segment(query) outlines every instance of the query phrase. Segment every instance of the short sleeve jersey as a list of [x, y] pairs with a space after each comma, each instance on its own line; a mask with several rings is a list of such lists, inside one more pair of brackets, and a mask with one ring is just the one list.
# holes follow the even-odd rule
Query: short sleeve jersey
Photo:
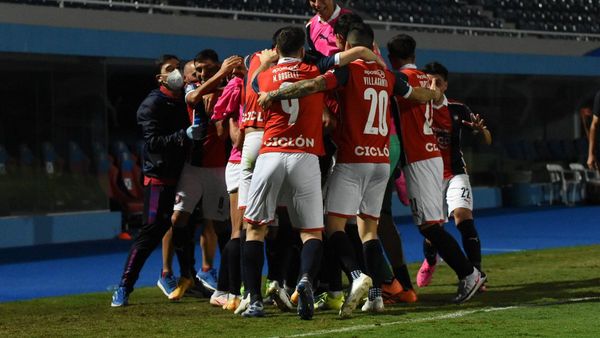
[[258, 94], [252, 89], [252, 83], [248, 79], [252, 78], [253, 74], [259, 67], [261, 63], [259, 57], [260, 53], [258, 52], [249, 56], [248, 59], [247, 69], [248, 69], [245, 86], [244, 87], [244, 108], [241, 120], [240, 129], [244, 129], [245, 127], [264, 128], [265, 124], [264, 112], [257, 102], [258, 98]]
[[[273, 102], [271, 106], [266, 112], [266, 121], [262, 147], [259, 153], [276, 152], [300, 152], [318, 155], [324, 154], [322, 127], [322, 118], [324, 97], [324, 93], [316, 93], [297, 99], [292, 99]], [[274, 91], [290, 83], [317, 77], [335, 65], [335, 57], [327, 57], [314, 64], [308, 64], [297, 58], [280, 58], [279, 63], [258, 75], [254, 84], [262, 92]]]
[[351, 13], [350, 10], [341, 8], [341, 7], [337, 5], [331, 17], [328, 21], [323, 21], [318, 14], [311, 18], [306, 27], [307, 35], [309, 38], [309, 47], [326, 56], [331, 56], [340, 51], [336, 43], [336, 39], [333, 28], [341, 15]]
[[338, 148], [337, 163], [389, 163], [389, 142], [391, 121], [390, 110], [390, 100], [394, 94], [408, 97], [412, 89], [404, 80], [397, 80], [393, 73], [380, 67], [377, 63], [357, 60], [344, 67], [333, 69], [324, 75], [328, 89], [339, 87], [340, 103], [341, 107], [338, 125], [334, 134], [334, 140]]
[[[402, 144], [405, 156], [406, 164], [408, 164], [441, 156], [434, 133], [432, 129], [433, 119], [433, 112], [432, 101], [425, 104], [415, 101], [410, 101], [404, 98], [396, 96], [400, 117]], [[405, 80], [414, 88], [419, 87], [428, 87], [430, 82], [426, 74], [416, 69], [415, 65], [410, 64], [403, 67], [400, 71], [405, 76]]]
[[450, 101], [445, 97], [443, 103], [438, 106], [434, 105], [434, 119], [432, 128], [436, 136], [438, 146], [441, 153], [444, 165], [444, 179], [449, 179], [458, 174], [466, 174], [466, 166], [461, 149], [461, 141], [463, 125], [462, 120], [470, 120], [470, 109], [465, 105], [459, 102]]

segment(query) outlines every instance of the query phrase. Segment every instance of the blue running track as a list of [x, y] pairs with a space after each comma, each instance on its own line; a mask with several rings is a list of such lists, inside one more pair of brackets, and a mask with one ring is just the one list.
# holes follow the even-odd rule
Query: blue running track
[[[0, 279], [2, 283], [0, 294], [0, 302], [28, 299], [43, 297], [106, 291], [109, 300], [109, 292], [119, 280], [130, 242], [113, 240], [105, 241], [8, 249], [0, 249]], [[600, 244], [600, 206], [565, 208], [567, 207], [480, 210], [476, 212], [476, 225], [479, 231], [484, 255], [535, 249], [583, 245]], [[408, 262], [417, 262], [422, 260], [422, 238], [409, 218], [404, 217], [396, 219], [403, 242], [406, 257]], [[157, 249], [149, 258], [140, 276], [137, 287], [154, 286], [161, 268], [161, 252]], [[460, 242], [460, 237], [452, 223], [446, 226]]]

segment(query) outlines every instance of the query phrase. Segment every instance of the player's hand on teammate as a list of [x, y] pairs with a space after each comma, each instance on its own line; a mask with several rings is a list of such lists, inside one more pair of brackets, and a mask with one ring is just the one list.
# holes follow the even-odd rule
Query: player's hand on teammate
[[376, 60], [377, 64], [382, 67], [382, 68], [387, 69], [387, 65], [381, 56], [379, 56]]
[[484, 122], [484, 121], [479, 114], [475, 114], [471, 113], [470, 115], [471, 121], [469, 121], [463, 120], [462, 123], [480, 132], [482, 132], [487, 128]]
[[327, 107], [324, 107], [323, 112], [322, 118], [323, 126], [327, 131], [331, 131], [336, 128], [337, 122], [337, 121], [330, 111]]
[[270, 107], [272, 102], [271, 97], [270, 97], [268, 92], [260, 92], [259, 94], [259, 98], [257, 99], [257, 103], [264, 109], [266, 109]]
[[228, 74], [232, 73], [234, 69], [238, 67], [243, 64], [243, 59], [241, 56], [233, 55], [235, 56], [231, 56], [224, 60], [222, 64], [220, 69], [223, 73]]
[[275, 49], [266, 49], [260, 52], [259, 59], [262, 65], [263, 64], [270, 64], [274, 63], [278, 60], [279, 56]]

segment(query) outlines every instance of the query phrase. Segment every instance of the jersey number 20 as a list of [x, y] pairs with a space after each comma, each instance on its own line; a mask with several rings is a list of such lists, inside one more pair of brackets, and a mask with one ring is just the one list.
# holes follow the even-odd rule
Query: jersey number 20
[[[364, 93], [364, 99], [371, 101], [369, 114], [364, 129], [364, 134], [387, 136], [388, 132], [387, 119], [386, 121], [389, 99], [387, 91], [381, 91], [378, 93], [374, 88], [367, 88]], [[378, 127], [374, 125], [378, 122]]]

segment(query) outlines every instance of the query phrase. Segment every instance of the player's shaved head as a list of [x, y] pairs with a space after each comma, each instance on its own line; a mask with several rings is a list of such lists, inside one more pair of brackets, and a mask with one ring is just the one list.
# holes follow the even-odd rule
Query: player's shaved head
[[372, 49], [374, 40], [374, 33], [372, 29], [368, 24], [362, 23], [355, 23], [350, 26], [347, 37], [347, 42], [350, 46], [355, 47], [360, 46]]
[[411, 36], [404, 34], [400, 34], [395, 36], [387, 43], [387, 47], [389, 54], [390, 58], [393, 58], [397, 60], [411, 60], [415, 58], [416, 42]]
[[446, 67], [440, 63], [435, 61], [425, 65], [422, 70], [426, 73], [428, 74], [435, 75], [439, 75], [445, 81], [449, 80], [448, 79], [448, 71]]
[[334, 34], [339, 35], [345, 39], [347, 36], [351, 26], [354, 24], [363, 22], [363, 19], [359, 15], [352, 13], [348, 13], [340, 16], [336, 22], [334, 26]]
[[281, 56], [296, 56], [300, 52], [303, 47], [305, 43], [306, 35], [303, 28], [291, 26], [288, 26], [281, 29], [276, 39], [277, 43], [276, 43], [278, 51]]

